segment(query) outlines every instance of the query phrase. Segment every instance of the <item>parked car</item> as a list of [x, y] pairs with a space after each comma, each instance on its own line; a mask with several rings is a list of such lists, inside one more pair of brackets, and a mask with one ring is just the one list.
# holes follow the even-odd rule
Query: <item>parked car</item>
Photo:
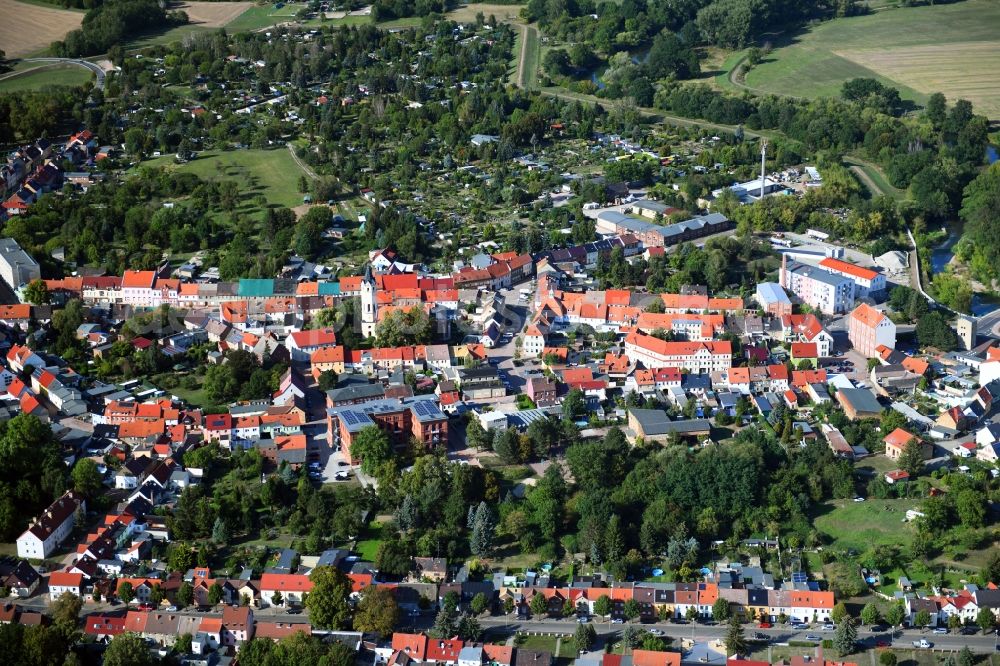
[[946, 634], [948, 633], [948, 629], [943, 627], [938, 627], [933, 629], [933, 633], [938, 634]]
[[166, 612], [176, 612], [179, 610], [177, 606], [173, 605], [166, 607]]
[[930, 642], [925, 639], [918, 640], [912, 641], [912, 646], [915, 648], [928, 649], [933, 647], [933, 643]]
[[821, 637], [813, 634], [808, 634], [805, 636], [805, 640], [810, 641], [820, 642], [822, 640]]
[[588, 623], [590, 620], [589, 616], [584, 615], [580, 615], [577, 619], [577, 622], [582, 624], [584, 623]]
[[772, 624], [768, 622], [760, 622], [758, 626], [762, 629], [768, 629], [772, 628]]

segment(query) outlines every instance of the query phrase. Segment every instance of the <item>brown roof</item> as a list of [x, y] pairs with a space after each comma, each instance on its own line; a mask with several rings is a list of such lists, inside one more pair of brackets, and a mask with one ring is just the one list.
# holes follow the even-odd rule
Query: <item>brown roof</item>
[[48, 537], [69, 518], [73, 516], [77, 508], [83, 500], [82, 496], [72, 491], [68, 491], [49, 506], [46, 510], [27, 530], [43, 541]]

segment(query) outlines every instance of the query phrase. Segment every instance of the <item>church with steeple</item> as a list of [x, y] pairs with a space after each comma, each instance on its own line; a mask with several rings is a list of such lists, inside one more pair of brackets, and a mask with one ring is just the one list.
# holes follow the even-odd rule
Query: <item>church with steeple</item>
[[361, 284], [361, 325], [362, 335], [366, 337], [370, 337], [374, 335], [375, 328], [377, 321], [377, 304], [376, 300], [377, 284], [371, 272], [371, 264], [366, 264], [365, 271]]

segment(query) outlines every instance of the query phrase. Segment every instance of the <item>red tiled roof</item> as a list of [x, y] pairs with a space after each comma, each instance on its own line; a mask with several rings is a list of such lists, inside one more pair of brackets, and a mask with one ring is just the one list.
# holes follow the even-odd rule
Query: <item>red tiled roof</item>
[[873, 270], [864, 268], [848, 262], [834, 258], [828, 257], [820, 261], [820, 266], [831, 270], [862, 279], [872, 280], [880, 274]]

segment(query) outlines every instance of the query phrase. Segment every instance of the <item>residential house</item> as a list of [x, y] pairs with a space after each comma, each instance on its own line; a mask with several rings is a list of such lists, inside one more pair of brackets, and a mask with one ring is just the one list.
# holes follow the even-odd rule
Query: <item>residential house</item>
[[28, 528], [17, 540], [18, 557], [29, 559], [46, 559], [72, 531], [78, 510], [86, 511], [85, 499], [74, 491], [68, 491], [47, 508]]

